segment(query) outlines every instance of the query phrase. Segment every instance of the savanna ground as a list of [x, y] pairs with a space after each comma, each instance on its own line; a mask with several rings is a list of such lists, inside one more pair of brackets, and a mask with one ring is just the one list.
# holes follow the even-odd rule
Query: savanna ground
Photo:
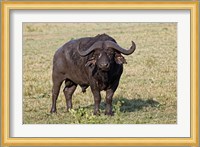
[[[76, 123], [85, 124], [173, 124], [177, 122], [177, 47], [177, 23], [24, 23], [23, 26], [23, 109], [23, 124], [72, 124]], [[105, 93], [102, 91], [101, 116], [93, 116], [93, 97], [89, 87], [84, 95], [78, 86], [73, 96], [73, 108], [70, 112], [66, 112], [65, 101], [64, 95], [62, 91], [62, 87], [57, 102], [57, 114], [50, 114], [52, 81], [51, 82], [52, 62], [53, 56], [56, 50], [66, 42], [72, 39], [91, 36], [95, 35], [105, 33], [115, 38], [119, 45], [125, 48], [130, 48], [132, 39], [135, 42], [137, 47], [135, 52], [129, 56], [125, 56], [128, 63], [124, 65], [124, 71], [121, 78], [119, 86], [113, 98], [113, 108], [116, 115], [112, 117], [104, 115], [105, 104], [104, 99]]]

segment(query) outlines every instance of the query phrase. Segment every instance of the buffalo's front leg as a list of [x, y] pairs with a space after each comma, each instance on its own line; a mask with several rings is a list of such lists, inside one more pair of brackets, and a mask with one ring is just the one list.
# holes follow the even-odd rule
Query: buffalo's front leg
[[111, 87], [111, 88], [106, 90], [106, 104], [105, 115], [112, 115], [110, 116], [114, 115], [112, 109], [112, 101], [114, 93], [116, 90], [119, 84], [119, 81], [120, 77], [118, 77], [115, 81]]
[[105, 114], [108, 115], [113, 115], [112, 106], [112, 100], [114, 93], [113, 89], [108, 89], [106, 92], [106, 105]]
[[67, 111], [72, 108], [72, 96], [77, 86], [78, 85], [73, 85], [69, 87], [66, 86], [63, 90], [65, 97], [66, 101], [66, 105]]
[[96, 115], [100, 114], [99, 110], [101, 99], [100, 91], [96, 89], [91, 88], [94, 98], [94, 104], [95, 102], [94, 109], [94, 115]]

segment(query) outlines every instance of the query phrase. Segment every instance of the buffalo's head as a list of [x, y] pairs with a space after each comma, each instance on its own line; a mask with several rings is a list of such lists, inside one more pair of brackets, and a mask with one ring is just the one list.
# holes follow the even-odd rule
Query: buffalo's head
[[134, 42], [132, 40], [132, 45], [129, 50], [127, 50], [121, 47], [116, 43], [112, 41], [96, 41], [91, 47], [86, 50], [82, 51], [80, 50], [79, 46], [79, 44], [77, 49], [80, 55], [82, 56], [86, 56], [91, 53], [93, 53], [91, 58], [87, 61], [86, 66], [92, 66], [97, 65], [98, 68], [104, 71], [108, 71], [109, 70], [111, 65], [115, 62], [118, 64], [122, 64], [127, 62], [126, 61], [124, 57], [120, 54], [128, 55], [132, 54], [135, 50], [136, 46]]

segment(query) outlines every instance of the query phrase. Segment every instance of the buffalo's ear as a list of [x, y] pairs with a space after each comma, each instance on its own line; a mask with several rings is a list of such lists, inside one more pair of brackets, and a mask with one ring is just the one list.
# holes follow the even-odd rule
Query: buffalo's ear
[[96, 63], [96, 59], [94, 57], [90, 58], [86, 63], [85, 66], [87, 67], [91, 67], [95, 65]]
[[127, 64], [126, 60], [120, 53], [116, 53], [115, 56], [115, 62], [118, 64]]

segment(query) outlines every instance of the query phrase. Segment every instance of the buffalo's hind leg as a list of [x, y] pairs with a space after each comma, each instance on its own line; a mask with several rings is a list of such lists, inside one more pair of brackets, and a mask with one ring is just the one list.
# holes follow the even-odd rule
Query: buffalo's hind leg
[[61, 85], [63, 81], [62, 80], [58, 80], [58, 81], [53, 80], [52, 96], [52, 105], [50, 113], [55, 113], [56, 111], [56, 103], [59, 93]]
[[53, 84], [52, 91], [52, 104], [51, 111], [49, 112], [54, 113], [56, 112], [56, 103], [60, 90], [60, 88], [62, 84], [65, 79], [65, 78], [62, 74], [58, 73], [53, 67], [52, 80]]
[[72, 82], [68, 80], [65, 80], [65, 88], [63, 90], [65, 96], [66, 102], [66, 107], [67, 111], [70, 109], [72, 109], [72, 96], [77, 86], [77, 85]]

